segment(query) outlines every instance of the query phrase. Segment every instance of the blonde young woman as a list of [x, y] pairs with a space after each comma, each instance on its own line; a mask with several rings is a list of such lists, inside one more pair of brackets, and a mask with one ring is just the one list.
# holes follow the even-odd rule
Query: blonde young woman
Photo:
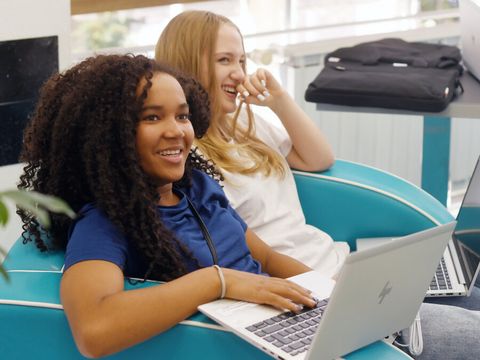
[[[214, 161], [225, 178], [222, 184], [231, 204], [251, 228], [272, 247], [282, 253], [289, 255], [326, 274], [333, 275], [338, 272], [349, 250], [346, 243], [334, 243], [330, 237], [319, 229], [307, 225], [301, 208], [291, 168], [308, 171], [316, 171], [329, 168], [334, 163], [334, 157], [330, 146], [320, 130], [266, 69], [260, 69], [248, 76], [246, 70], [246, 56], [240, 31], [228, 18], [206, 11], [188, 11], [180, 14], [170, 21], [157, 42], [155, 55], [157, 59], [168, 63], [197, 78], [208, 91], [212, 110], [211, 125], [206, 135], [195, 143], [201, 152]], [[252, 113], [251, 105], [269, 107], [280, 121], [275, 125]]]

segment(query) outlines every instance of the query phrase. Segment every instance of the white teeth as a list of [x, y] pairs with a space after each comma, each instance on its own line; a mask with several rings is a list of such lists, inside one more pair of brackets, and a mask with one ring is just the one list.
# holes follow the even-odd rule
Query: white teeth
[[160, 151], [160, 155], [164, 156], [179, 155], [181, 152], [181, 150], [163, 150], [165, 151]]
[[235, 88], [230, 86], [222, 86], [222, 88], [223, 90], [233, 94], [236, 94], [237, 92]]

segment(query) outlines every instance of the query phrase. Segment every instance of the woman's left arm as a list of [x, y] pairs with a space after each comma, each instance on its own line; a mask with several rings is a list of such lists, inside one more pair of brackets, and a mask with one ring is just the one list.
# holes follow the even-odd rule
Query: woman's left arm
[[246, 241], [253, 258], [260, 262], [262, 266], [262, 270], [272, 276], [280, 278], [286, 278], [306, 272], [313, 270], [312, 269], [300, 262], [288, 256], [279, 253], [275, 251], [258, 237], [254, 232], [247, 228], [246, 235]]
[[297, 169], [307, 171], [316, 171], [325, 170], [334, 164], [334, 155], [331, 147], [326, 138], [319, 128], [282, 87], [273, 76], [266, 69], [259, 69], [257, 72], [247, 77], [243, 85], [250, 95], [246, 99], [247, 103], [263, 106], [268, 106], [277, 116], [281, 120], [291, 139], [292, 143], [292, 148], [286, 159], [290, 166]]

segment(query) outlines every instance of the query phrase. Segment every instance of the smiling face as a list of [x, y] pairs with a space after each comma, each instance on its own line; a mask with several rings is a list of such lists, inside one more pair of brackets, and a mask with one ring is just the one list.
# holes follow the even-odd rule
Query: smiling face
[[219, 28], [214, 54], [214, 69], [216, 81], [218, 88], [218, 100], [224, 113], [231, 113], [235, 111], [236, 107], [236, 99], [237, 95], [236, 86], [243, 82], [245, 78], [245, 64], [246, 58], [241, 35], [235, 27], [227, 23], [222, 23]]
[[[148, 95], [143, 104], [139, 122], [137, 128], [136, 145], [141, 167], [160, 187], [171, 187], [173, 182], [180, 180], [184, 174], [185, 164], [194, 136], [194, 131], [189, 118], [189, 108], [182, 87], [174, 77], [165, 73], [156, 72], [151, 80], [152, 86], [148, 91]], [[138, 96], [146, 84], [146, 80], [142, 78], [137, 89]]]

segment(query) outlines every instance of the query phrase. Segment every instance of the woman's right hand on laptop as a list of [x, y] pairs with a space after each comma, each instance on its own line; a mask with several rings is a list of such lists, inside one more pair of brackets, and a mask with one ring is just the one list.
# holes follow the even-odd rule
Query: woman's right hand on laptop
[[310, 291], [291, 281], [279, 278], [264, 276], [225, 268], [223, 269], [226, 285], [226, 298], [270, 305], [281, 310], [287, 310], [295, 312], [299, 312], [304, 306], [313, 307], [316, 303]]

